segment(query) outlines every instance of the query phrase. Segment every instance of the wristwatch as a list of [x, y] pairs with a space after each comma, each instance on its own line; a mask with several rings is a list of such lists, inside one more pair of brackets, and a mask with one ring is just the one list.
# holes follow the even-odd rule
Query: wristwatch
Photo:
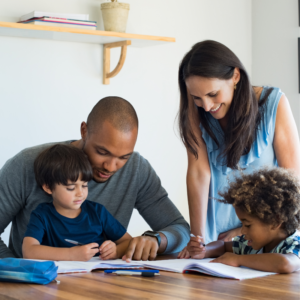
[[157, 238], [158, 246], [160, 247], [161, 242], [161, 238], [159, 234], [159, 232], [153, 231], [147, 231], [143, 233], [142, 236], [148, 236]]

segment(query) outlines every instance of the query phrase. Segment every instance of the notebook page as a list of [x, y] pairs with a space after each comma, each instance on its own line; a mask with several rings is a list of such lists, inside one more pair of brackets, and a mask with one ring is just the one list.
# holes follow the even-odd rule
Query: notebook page
[[99, 257], [93, 257], [92, 259], [86, 262], [78, 261], [56, 261], [55, 263], [57, 267], [58, 265], [58, 273], [84, 272], [89, 272], [95, 269], [104, 269], [125, 268], [137, 268], [143, 265], [143, 264], [138, 262], [134, 262], [128, 263], [120, 259], [114, 260], [100, 260]]
[[237, 279], [245, 279], [266, 276], [275, 274], [275, 273], [259, 271], [243, 267], [233, 267], [218, 263], [210, 263], [211, 257], [206, 259], [199, 260], [195, 259], [179, 259], [169, 260], [149, 261], [145, 262], [145, 266], [150, 268], [154, 268], [162, 270], [176, 272], [181, 273], [185, 271], [190, 269], [196, 271], [208, 274], [215, 276], [222, 277]]
[[212, 259], [207, 259], [199, 261], [190, 263], [191, 264], [186, 265], [186, 270], [192, 269], [196, 271], [197, 270], [206, 272], [214, 276], [224, 277], [242, 280], [247, 279], [272, 275], [276, 274], [277, 273], [269, 272], [265, 272], [252, 269], [244, 267], [234, 267], [219, 263], [212, 263], [208, 262]]
[[169, 260], [164, 260], [152, 261], [148, 261], [144, 263], [145, 267], [147, 267], [161, 270], [174, 272], [181, 273], [185, 270], [185, 266], [192, 260], [190, 259], [173, 259]]

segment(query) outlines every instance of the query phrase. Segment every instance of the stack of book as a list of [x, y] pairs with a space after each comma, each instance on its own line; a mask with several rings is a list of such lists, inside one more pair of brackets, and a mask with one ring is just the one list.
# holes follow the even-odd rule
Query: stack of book
[[39, 25], [49, 26], [64, 27], [83, 29], [97, 30], [96, 29], [97, 22], [93, 21], [89, 21], [89, 15], [85, 14], [76, 14], [54, 13], [34, 11], [28, 14], [23, 15], [18, 23], [30, 24]]

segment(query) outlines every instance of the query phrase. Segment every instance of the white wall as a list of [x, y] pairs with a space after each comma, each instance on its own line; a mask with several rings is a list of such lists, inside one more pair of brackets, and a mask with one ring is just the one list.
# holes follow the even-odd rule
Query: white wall
[[[52, 141], [57, 141], [80, 138], [79, 129], [81, 121], [85, 120], [93, 105], [101, 98], [110, 95], [122, 96], [133, 104], [137, 111], [140, 121], [140, 129], [136, 150], [149, 160], [159, 175], [172, 200], [188, 220], [188, 213], [185, 180], [187, 163], [185, 150], [175, 132], [174, 120], [178, 109], [179, 97], [177, 78], [178, 65], [183, 56], [194, 43], [206, 39], [213, 39], [224, 43], [236, 53], [251, 73], [251, 1], [247, 0], [142, 0], [126, 0], [131, 6], [127, 31], [131, 33], [176, 37], [176, 44], [158, 46], [141, 49], [129, 47], [128, 54], [124, 67], [117, 77], [113, 78], [108, 86], [102, 85], [102, 47], [98, 45], [55, 41], [7, 37], [0, 37], [0, 97], [1, 101], [0, 120], [0, 136], [1, 144], [0, 167], [12, 156], [25, 147]], [[96, 0], [12, 0], [0, 2], [0, 21], [17, 21], [20, 16], [34, 10], [79, 13], [90, 13], [90, 20], [100, 21], [99, 12], [100, 1]], [[128, 232], [134, 235], [140, 234], [149, 228], [138, 214], [134, 213]], [[118, 50], [114, 50], [112, 58], [116, 64], [119, 53]], [[8, 241], [8, 230], [3, 236], [4, 240]]]
[[289, 100], [297, 125], [299, 132], [300, 126], [300, 120], [299, 116], [300, 110], [299, 100], [298, 73], [298, 43], [299, 31], [298, 6], [298, 0], [252, 0], [252, 46], [253, 54], [252, 79], [254, 84], [259, 85], [268, 85], [280, 87]]

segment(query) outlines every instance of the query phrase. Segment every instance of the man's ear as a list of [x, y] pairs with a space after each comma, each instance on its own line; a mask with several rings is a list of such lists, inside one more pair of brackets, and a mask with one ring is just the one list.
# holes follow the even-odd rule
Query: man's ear
[[45, 192], [51, 195], [52, 193], [52, 192], [48, 185], [44, 184], [42, 187]]
[[81, 125], [80, 132], [81, 130], [81, 137], [83, 141], [85, 141], [87, 137], [88, 133], [88, 130], [86, 122], [82, 122]]

